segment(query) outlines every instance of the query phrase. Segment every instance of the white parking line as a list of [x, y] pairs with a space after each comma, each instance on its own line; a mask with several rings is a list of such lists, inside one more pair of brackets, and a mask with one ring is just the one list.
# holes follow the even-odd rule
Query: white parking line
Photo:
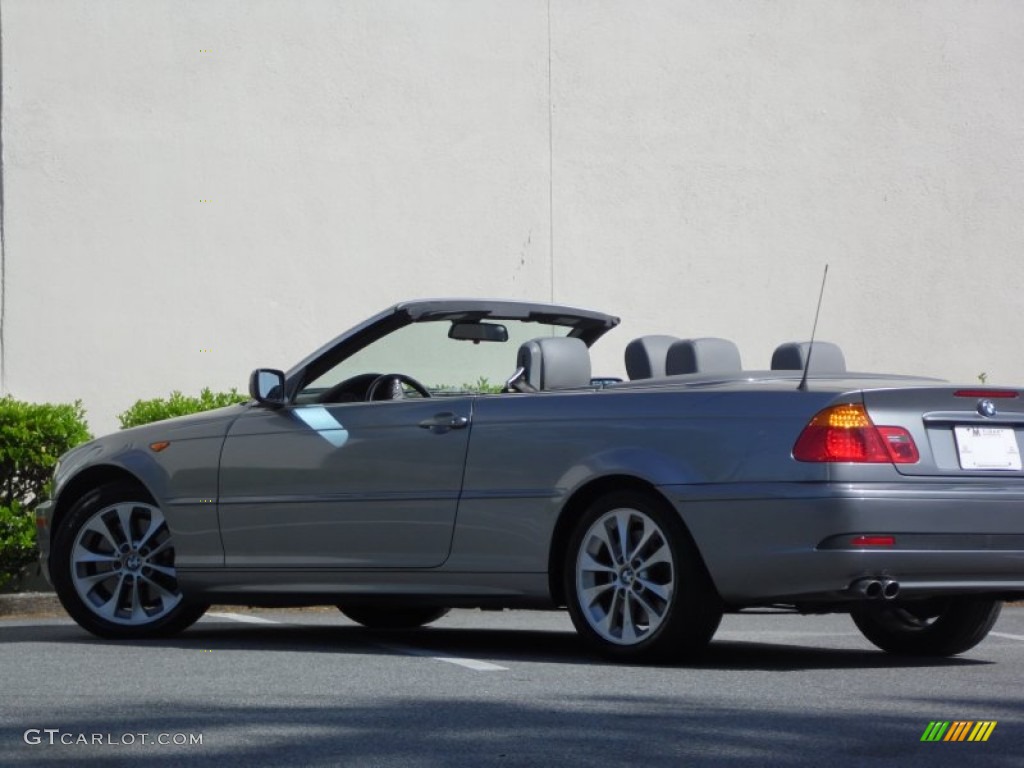
[[990, 632], [989, 634], [993, 636], [1020, 641], [1024, 641], [1024, 635], [1020, 635], [998, 632]]
[[477, 671], [508, 671], [508, 668], [491, 663], [473, 659], [466, 659], [454, 657], [436, 657], [430, 657], [435, 660], [449, 663], [461, 666]]
[[[403, 646], [381, 644], [379, 647], [399, 654], [429, 658], [434, 660], [461, 666], [476, 671], [486, 672], [497, 671], [506, 671], [510, 668], [479, 660], [458, 657], [436, 656], [429, 651]], [[212, 612], [205, 615], [209, 617], [223, 619], [245, 623], [268, 624], [279, 624], [283, 622], [250, 615], [225, 612]]]
[[426, 650], [389, 644], [381, 644], [379, 647], [404, 655], [423, 657], [442, 662], [453, 664], [477, 671], [487, 672], [496, 671], [508, 671], [509, 668], [488, 662], [458, 657], [436, 656]]
[[244, 623], [267, 624], [277, 624], [282, 623], [277, 621], [255, 616], [235, 613], [230, 613], [226, 612], [222, 613], [217, 612], [204, 614], [208, 617], [226, 619]]

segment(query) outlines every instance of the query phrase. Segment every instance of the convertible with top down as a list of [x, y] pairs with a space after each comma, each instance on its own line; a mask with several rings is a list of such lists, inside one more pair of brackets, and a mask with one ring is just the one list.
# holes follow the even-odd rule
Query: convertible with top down
[[452, 607], [567, 608], [580, 635], [597, 650], [620, 659], [673, 659], [695, 654], [710, 641], [724, 612], [767, 607], [796, 612], [846, 612], [872, 643], [895, 654], [952, 655], [971, 649], [991, 631], [1004, 600], [1024, 598], [1024, 406], [1021, 389], [954, 385], [932, 379], [850, 372], [839, 347], [825, 342], [788, 342], [775, 349], [770, 370], [744, 370], [736, 345], [726, 339], [646, 335], [623, 346], [628, 381], [592, 373], [589, 349], [619, 323], [614, 316], [564, 306], [497, 300], [422, 300], [397, 304], [344, 333], [287, 371], [267, 368], [252, 372], [248, 403], [129, 429], [83, 444], [60, 458], [51, 499], [38, 508], [40, 560], [66, 610], [83, 628], [108, 639], [160, 636], [184, 630], [213, 602], [272, 606], [330, 604], [368, 628], [413, 628], [434, 621]]

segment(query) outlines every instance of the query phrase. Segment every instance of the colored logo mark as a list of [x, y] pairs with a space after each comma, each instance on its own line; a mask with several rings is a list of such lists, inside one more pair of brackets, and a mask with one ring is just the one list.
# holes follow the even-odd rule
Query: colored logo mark
[[920, 741], [941, 741], [954, 742], [973, 741], [977, 742], [988, 741], [998, 721], [930, 721], [921, 737]]
[[203, 352], [212, 352], [212, 349], [210, 348], [202, 348], [198, 351]]
[[212, 201], [212, 199], [200, 199], [199, 202], [202, 203], [211, 203]]

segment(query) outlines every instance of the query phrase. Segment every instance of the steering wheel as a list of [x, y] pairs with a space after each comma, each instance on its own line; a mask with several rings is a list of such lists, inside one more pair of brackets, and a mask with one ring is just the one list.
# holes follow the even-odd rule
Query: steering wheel
[[392, 396], [379, 399], [403, 399], [404, 395], [399, 385], [406, 384], [424, 398], [430, 398], [431, 394], [421, 383], [409, 376], [397, 373], [390, 373], [377, 376], [370, 384], [366, 390], [365, 401], [376, 400], [375, 396], [384, 383], [388, 382], [392, 388]]
[[368, 373], [353, 376], [340, 382], [318, 396], [314, 402], [321, 403], [334, 403], [357, 402], [364, 400], [367, 388], [381, 376], [377, 373]]

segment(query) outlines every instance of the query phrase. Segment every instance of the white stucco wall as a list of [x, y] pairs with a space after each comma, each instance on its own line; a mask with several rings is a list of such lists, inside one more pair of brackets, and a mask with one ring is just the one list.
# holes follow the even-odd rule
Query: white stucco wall
[[725, 336], [738, 342], [748, 368], [766, 367], [775, 344], [808, 336], [823, 264], [831, 264], [818, 337], [839, 342], [853, 368], [929, 374], [971, 382], [984, 370], [991, 382], [1024, 383], [1018, 327], [1024, 260], [1024, 3], [999, 1], [822, 0], [818, 2], [629, 0], [225, 1], [0, 0], [3, 51], [4, 391], [32, 401], [84, 399], [94, 432], [108, 431], [135, 398], [244, 385], [256, 364], [286, 367], [328, 338], [397, 299], [436, 295], [489, 295], [575, 303], [622, 315], [624, 324], [594, 349], [596, 371], [620, 373], [623, 345], [643, 332]]

